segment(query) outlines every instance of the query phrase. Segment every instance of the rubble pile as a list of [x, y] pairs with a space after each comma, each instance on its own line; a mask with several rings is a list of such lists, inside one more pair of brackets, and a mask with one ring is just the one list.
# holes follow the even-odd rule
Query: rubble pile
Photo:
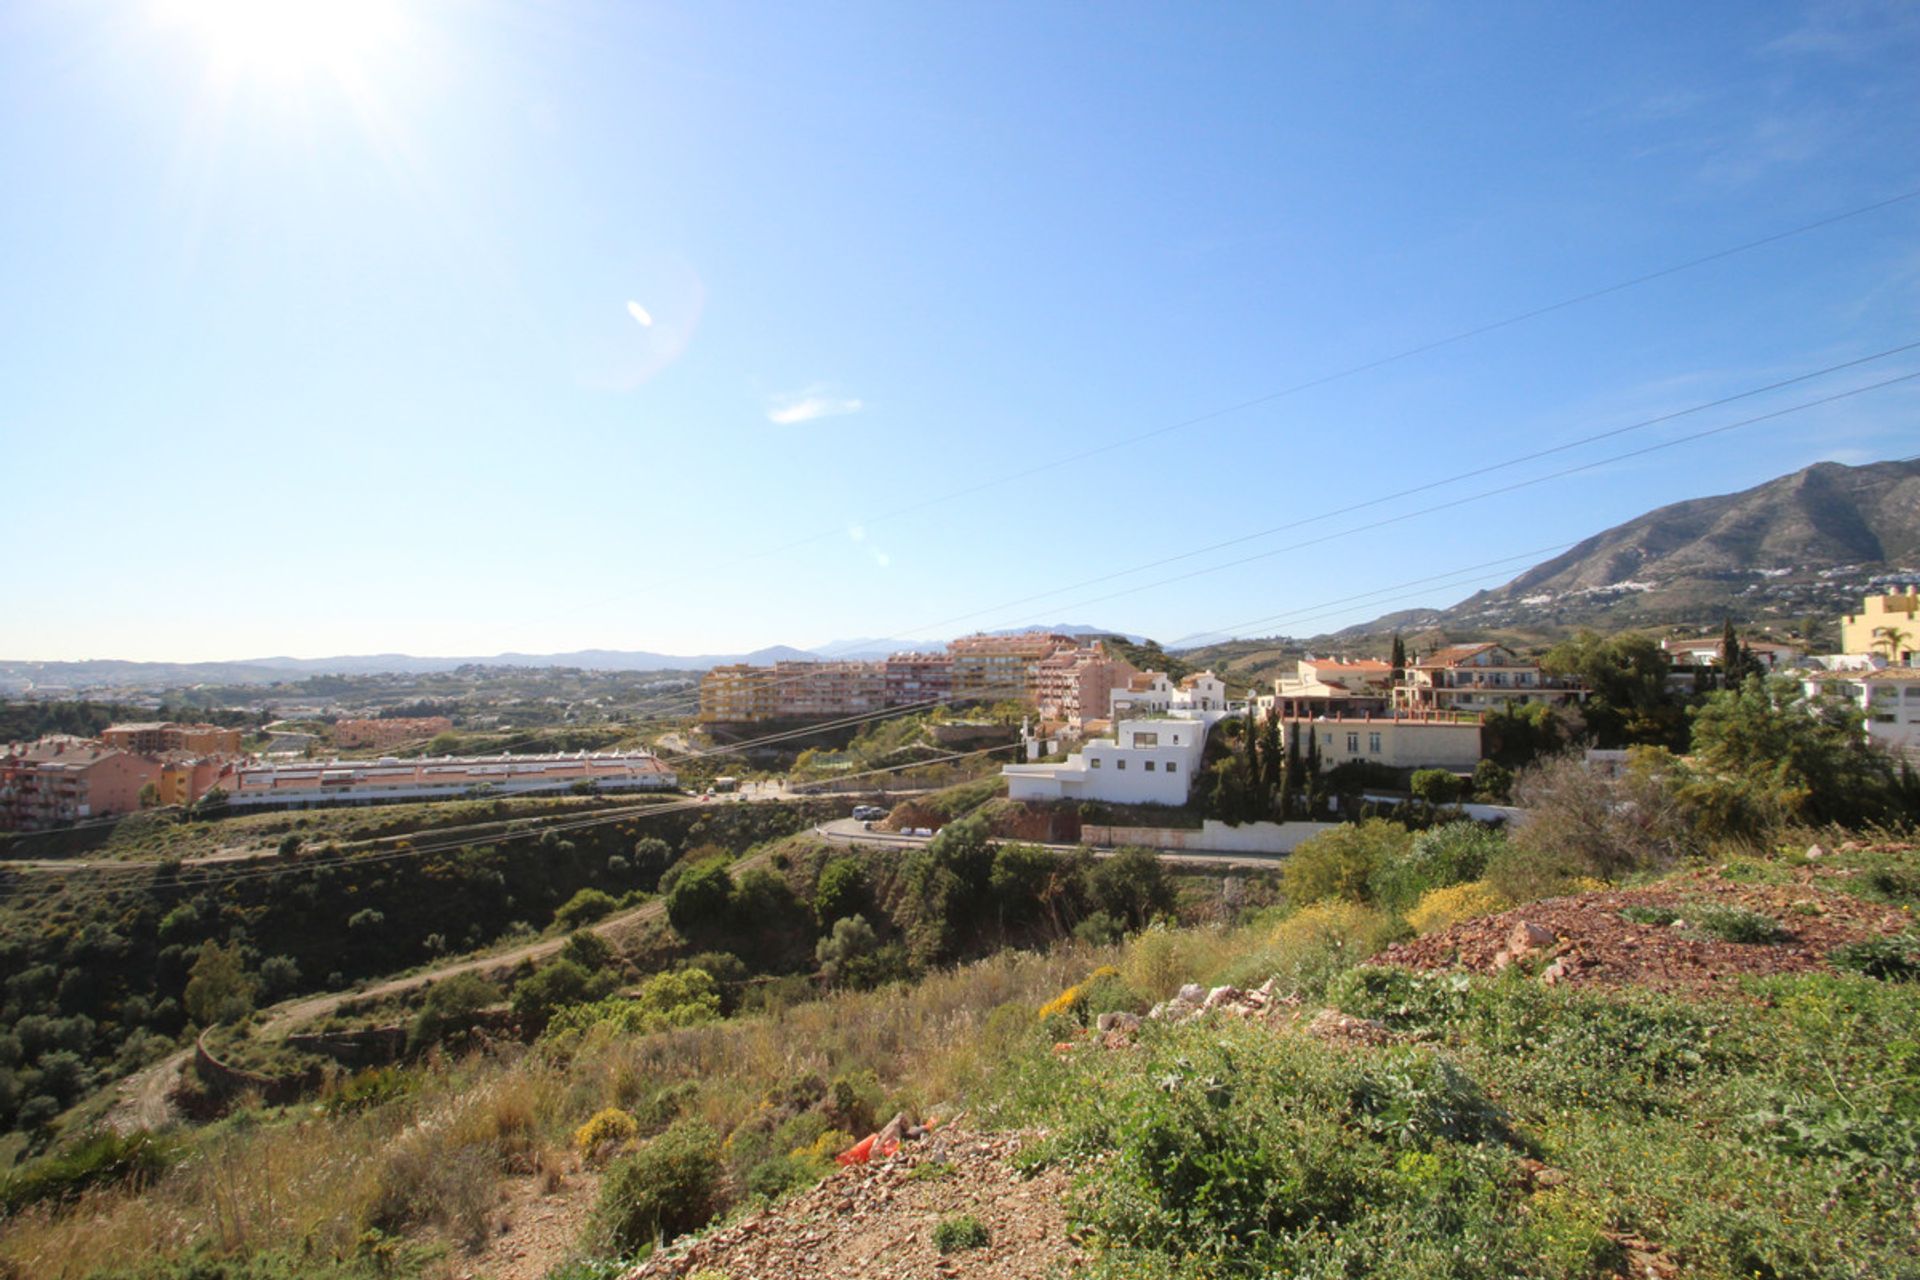
[[[982, 1135], [948, 1124], [916, 1140], [904, 1138], [891, 1157], [872, 1153], [868, 1162], [843, 1166], [814, 1188], [702, 1236], [675, 1243], [626, 1274], [625, 1280], [689, 1277], [709, 1268], [735, 1280], [793, 1280], [797, 1277], [865, 1275], [941, 1280], [961, 1273], [984, 1280], [1043, 1280], [1085, 1266], [1086, 1255], [1070, 1236], [1065, 1207], [1069, 1176], [1056, 1167], [1025, 1178], [1012, 1167], [1012, 1159], [1035, 1135]], [[932, 1238], [941, 1219], [969, 1213], [987, 1227], [988, 1245], [961, 1255], [941, 1255]]]
[[[1801, 884], [1775, 885], [1728, 882], [1705, 870], [1646, 888], [1595, 892], [1534, 902], [1516, 910], [1470, 920], [1385, 949], [1373, 962], [1420, 970], [1463, 970], [1494, 975], [1517, 966], [1546, 985], [1617, 987], [1631, 985], [1667, 990], [1703, 990], [1743, 976], [1827, 970], [1829, 953], [1841, 945], [1901, 932], [1913, 923], [1902, 910], [1826, 889], [1840, 870], [1805, 868]], [[1777, 941], [1732, 942], [1701, 934], [1688, 921], [1707, 907], [1736, 907], [1770, 918], [1781, 930]], [[1675, 917], [1663, 925], [1634, 919], [1622, 913], [1634, 908], [1659, 908]]]

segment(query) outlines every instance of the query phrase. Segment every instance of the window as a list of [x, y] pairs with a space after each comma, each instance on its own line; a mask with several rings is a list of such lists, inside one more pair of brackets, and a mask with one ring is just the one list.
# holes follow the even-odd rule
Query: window
[[1168, 761], [1166, 765], [1165, 771], [1169, 774], [1177, 773], [1178, 769], [1178, 763], [1174, 761]]
[[1136, 732], [1133, 736], [1133, 746], [1138, 747], [1151, 747], [1159, 745], [1157, 732]]
[[1372, 754], [1380, 754], [1382, 751], [1382, 735], [1378, 732], [1369, 733], [1369, 752]]
[[1102, 759], [1096, 756], [1091, 756], [1089, 760], [1090, 767], [1094, 768], [1098, 768], [1102, 767]]
[[1359, 737], [1357, 732], [1351, 732], [1346, 735], [1346, 749], [1349, 754], [1357, 754], [1359, 749], [1358, 743]]
[[1156, 770], [1156, 762], [1150, 759], [1145, 761], [1143, 767], [1145, 771], [1151, 772]]
[[1116, 769], [1124, 771], [1126, 768], [1127, 762], [1124, 758], [1116, 760]]

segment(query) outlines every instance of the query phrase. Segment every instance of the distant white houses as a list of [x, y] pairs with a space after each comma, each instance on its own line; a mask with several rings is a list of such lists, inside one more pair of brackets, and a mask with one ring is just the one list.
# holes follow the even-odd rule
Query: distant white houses
[[1186, 802], [1193, 774], [1201, 766], [1210, 729], [1232, 711], [1223, 682], [1211, 672], [1196, 673], [1175, 686], [1164, 673], [1152, 672], [1134, 676], [1125, 687], [1111, 690], [1113, 736], [1089, 739], [1077, 753], [1059, 763], [1006, 765], [1003, 770], [1012, 800], [1089, 800], [1130, 804], [1182, 805]]
[[1920, 753], [1920, 667], [1886, 665], [1883, 660], [1855, 655], [1838, 655], [1831, 669], [1808, 672], [1802, 686], [1808, 696], [1826, 695], [1842, 698], [1862, 710], [1869, 739], [1895, 752]]

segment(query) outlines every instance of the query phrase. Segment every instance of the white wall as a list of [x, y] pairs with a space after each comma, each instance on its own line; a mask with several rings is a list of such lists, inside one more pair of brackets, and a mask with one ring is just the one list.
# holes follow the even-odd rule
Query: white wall
[[1282, 854], [1290, 852], [1308, 838], [1341, 825], [1336, 823], [1299, 821], [1283, 823], [1259, 822], [1232, 826], [1210, 819], [1199, 829], [1084, 825], [1081, 838], [1087, 843], [1104, 847], [1134, 845], [1164, 850], [1201, 852]]

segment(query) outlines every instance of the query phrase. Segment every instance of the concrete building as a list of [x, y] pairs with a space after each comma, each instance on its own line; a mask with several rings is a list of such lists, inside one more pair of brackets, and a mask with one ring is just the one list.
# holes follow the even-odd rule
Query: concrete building
[[1850, 654], [1881, 653], [1893, 666], [1911, 666], [1920, 650], [1920, 586], [1910, 585], [1903, 591], [1865, 598], [1861, 613], [1844, 615], [1841, 620], [1841, 650]]
[[952, 641], [948, 647], [952, 662], [952, 697], [959, 701], [989, 702], [1031, 700], [1033, 675], [1038, 663], [1060, 650], [1079, 647], [1075, 637], [1043, 632], [1030, 632], [1011, 636], [976, 635]]
[[1397, 710], [1486, 712], [1539, 703], [1556, 705], [1579, 701], [1585, 693], [1577, 680], [1549, 675], [1534, 661], [1520, 658], [1505, 646], [1493, 642], [1444, 648], [1408, 664], [1403, 683], [1394, 689], [1394, 705]]
[[1870, 739], [1890, 750], [1905, 754], [1920, 764], [1920, 666], [1870, 666], [1849, 670], [1825, 671], [1811, 674], [1803, 686], [1808, 696], [1839, 696], [1859, 707], [1865, 717], [1865, 729]]
[[1300, 659], [1294, 675], [1276, 678], [1272, 695], [1256, 699], [1256, 709], [1263, 715], [1272, 711], [1287, 719], [1324, 715], [1351, 716], [1386, 712], [1392, 700], [1392, 666], [1382, 661], [1307, 657]]
[[0, 757], [0, 830], [40, 830], [72, 822], [134, 812], [140, 807], [140, 792], [150, 783], [158, 785], [162, 766], [159, 760], [84, 740], [62, 736], [10, 747]]
[[1212, 725], [1239, 709], [1227, 701], [1225, 683], [1208, 670], [1188, 676], [1176, 686], [1161, 672], [1139, 673], [1128, 681], [1128, 687], [1110, 692], [1114, 735], [1092, 739], [1063, 763], [1005, 765], [1010, 799], [1042, 800], [1079, 799], [1123, 803], [1178, 805], [1185, 804], [1192, 778], [1199, 769]]
[[488, 794], [503, 795], [564, 791], [586, 781], [603, 791], [673, 789], [678, 777], [650, 752], [574, 753], [570, 754], [362, 761], [272, 763], [235, 767], [220, 780], [229, 792], [229, 805], [241, 807], [357, 803], [458, 798], [482, 789]]
[[131, 722], [110, 726], [100, 732], [99, 741], [107, 747], [139, 754], [154, 755], [174, 751], [183, 751], [201, 754], [238, 754], [241, 750], [242, 730], [225, 728], [205, 723]]
[[158, 804], [164, 806], [184, 806], [194, 803], [217, 784], [223, 773], [231, 767], [231, 762], [222, 756], [195, 756], [189, 753], [177, 752], [161, 756], [159, 777], [155, 780]]
[[[1463, 773], [1471, 772], [1482, 758], [1482, 722], [1478, 714], [1438, 712], [1408, 712], [1396, 714], [1305, 718], [1282, 721], [1283, 741], [1286, 735], [1314, 734], [1323, 770], [1354, 760], [1397, 769], [1441, 768]], [[1295, 737], [1303, 753], [1308, 745], [1304, 736]]]
[[1087, 721], [1103, 719], [1109, 715], [1111, 694], [1140, 672], [1123, 658], [1110, 656], [1101, 641], [1088, 646], [1059, 650], [1035, 664], [1033, 679], [1033, 702], [1043, 723], [1059, 724], [1077, 732]]
[[454, 726], [448, 716], [428, 717], [360, 718], [337, 720], [332, 727], [331, 736], [335, 745], [344, 748], [386, 748], [406, 742], [429, 740], [441, 733], [451, 732]]
[[1020, 764], [1003, 766], [1010, 800], [1092, 800], [1112, 803], [1185, 805], [1192, 776], [1199, 770], [1210, 728], [1229, 712], [1223, 709], [1204, 712], [1190, 710], [1117, 721], [1114, 737], [1093, 738], [1064, 762], [1049, 764]]
[[859, 715], [886, 708], [887, 688], [884, 664], [869, 662], [782, 661], [775, 664], [772, 682], [773, 703], [777, 717], [828, 718]]
[[723, 722], [746, 723], [772, 719], [779, 715], [775, 693], [773, 669], [741, 663], [714, 667], [701, 680], [698, 720], [703, 723]]
[[891, 655], [884, 663], [884, 676], [887, 705], [895, 707], [927, 706], [942, 703], [950, 699], [953, 685], [953, 659], [946, 653], [902, 652]]

